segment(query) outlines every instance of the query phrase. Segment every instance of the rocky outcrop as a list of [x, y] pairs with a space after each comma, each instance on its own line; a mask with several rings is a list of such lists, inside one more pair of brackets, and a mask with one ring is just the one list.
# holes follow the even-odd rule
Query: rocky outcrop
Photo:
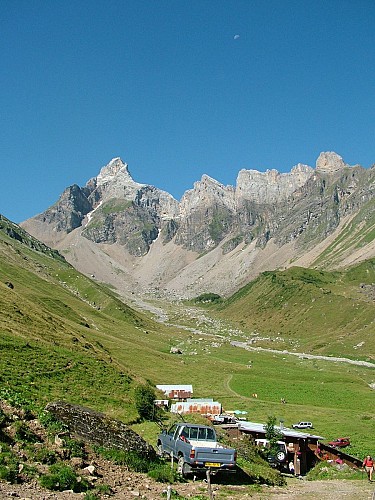
[[280, 173], [275, 170], [268, 170], [264, 173], [253, 170], [241, 170], [238, 175], [237, 179], [236, 196], [237, 200], [245, 199], [260, 204], [266, 204], [279, 203], [288, 199], [292, 194], [303, 186], [314, 174], [314, 169], [305, 165], [299, 164], [292, 169], [290, 173]]
[[95, 444], [109, 449], [114, 448], [126, 451], [132, 451], [138, 454], [151, 459], [156, 457], [155, 450], [149, 445], [142, 438], [126, 425], [120, 421], [112, 419], [102, 414], [81, 406], [59, 401], [47, 405], [46, 410], [55, 416], [55, 418], [67, 426], [69, 430], [79, 438], [91, 444]]
[[194, 189], [187, 191], [181, 199], [179, 215], [178, 219], [179, 225], [175, 240], [177, 245], [181, 245], [185, 248], [199, 253], [204, 252], [216, 247], [231, 230], [234, 219], [236, 209], [234, 188], [230, 186], [224, 186], [215, 180], [204, 174], [201, 181], [194, 183]]
[[316, 169], [318, 172], [331, 173], [341, 170], [349, 165], [345, 164], [341, 156], [340, 156], [334, 152], [322, 152], [319, 156], [316, 162]]
[[63, 193], [57, 203], [48, 209], [42, 214], [35, 217], [39, 221], [53, 226], [56, 231], [69, 233], [76, 228], [81, 226], [83, 219], [93, 208], [90, 202], [85, 195], [83, 190], [77, 185], [74, 185], [67, 188]]

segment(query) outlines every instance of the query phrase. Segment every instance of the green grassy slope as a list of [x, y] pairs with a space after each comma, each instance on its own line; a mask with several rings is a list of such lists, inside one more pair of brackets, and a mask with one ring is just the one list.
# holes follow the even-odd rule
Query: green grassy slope
[[292, 268], [285, 271], [266, 272], [217, 307], [220, 315], [237, 323], [254, 341], [255, 346], [337, 356], [344, 356], [371, 361], [375, 359], [375, 277], [375, 260], [369, 260], [346, 271], [340, 272], [327, 272], [301, 268]]
[[107, 288], [87, 278], [76, 271], [60, 256], [24, 233], [2, 217], [0, 237], [0, 380], [3, 388], [19, 389], [25, 394], [41, 403], [57, 399], [63, 399], [93, 407], [121, 417], [125, 420], [131, 420], [136, 417], [130, 392], [136, 380], [145, 380], [143, 367], [155, 364], [158, 354], [167, 350], [169, 336], [166, 329], [125, 305]]

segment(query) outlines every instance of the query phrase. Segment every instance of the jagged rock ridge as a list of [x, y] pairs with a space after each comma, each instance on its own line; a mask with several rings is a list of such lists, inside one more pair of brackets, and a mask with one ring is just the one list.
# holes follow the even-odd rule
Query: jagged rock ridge
[[[206, 175], [184, 194], [180, 202], [167, 193], [153, 186], [137, 183], [132, 178], [127, 165], [119, 158], [115, 158], [81, 188], [75, 185], [66, 189], [56, 204], [23, 224], [28, 231], [48, 244], [69, 252], [65, 257], [83, 272], [91, 272], [88, 264], [78, 250], [72, 251], [72, 234], [82, 247], [98, 250], [113, 259], [127, 276], [131, 287], [163, 289], [173, 294], [188, 296], [204, 291], [215, 291], [222, 294], [232, 291], [263, 270], [289, 266], [296, 262], [308, 265], [313, 263], [351, 219], [357, 217], [365, 234], [372, 228], [375, 168], [366, 169], [358, 165], [351, 167], [336, 153], [326, 151], [318, 157], [315, 168], [300, 163], [284, 174], [271, 169], [263, 173], [253, 170], [240, 170], [235, 187], [225, 186]], [[338, 247], [335, 258], [330, 257], [330, 265], [334, 267], [348, 260], [354, 252], [357, 260], [361, 258], [353, 246], [367, 248], [363, 255], [367, 256], [373, 241], [362, 241], [358, 231], [351, 245]]]

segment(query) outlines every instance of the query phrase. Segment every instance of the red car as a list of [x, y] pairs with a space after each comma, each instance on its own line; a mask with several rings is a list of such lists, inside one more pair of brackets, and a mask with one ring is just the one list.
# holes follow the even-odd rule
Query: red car
[[327, 444], [333, 447], [340, 448], [342, 448], [350, 445], [350, 438], [348, 437], [345, 437], [341, 438], [337, 438], [337, 439], [330, 442]]

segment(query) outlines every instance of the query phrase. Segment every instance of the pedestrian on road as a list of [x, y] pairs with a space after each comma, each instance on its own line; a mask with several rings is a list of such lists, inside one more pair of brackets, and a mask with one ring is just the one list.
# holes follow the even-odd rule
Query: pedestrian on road
[[369, 481], [372, 481], [372, 476], [374, 469], [374, 462], [371, 456], [369, 454], [364, 460], [362, 465], [366, 471]]

